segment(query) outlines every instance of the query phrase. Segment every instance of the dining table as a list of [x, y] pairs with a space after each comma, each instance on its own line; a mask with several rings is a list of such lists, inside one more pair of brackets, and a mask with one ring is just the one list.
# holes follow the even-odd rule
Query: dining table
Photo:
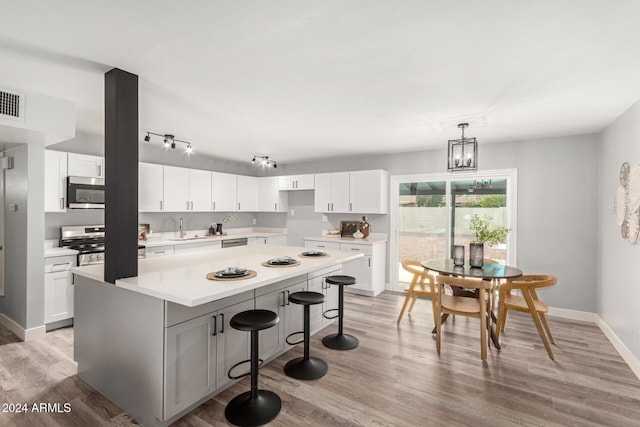
[[[497, 339], [493, 328], [493, 324], [496, 320], [495, 313], [495, 295], [501, 281], [522, 276], [522, 271], [518, 268], [494, 262], [485, 261], [482, 267], [473, 267], [467, 264], [463, 265], [455, 265], [453, 259], [434, 259], [421, 262], [421, 264], [425, 269], [445, 275], [451, 275], [468, 278], [476, 278], [491, 281], [491, 290], [489, 293], [489, 302], [490, 306], [488, 320], [487, 324], [490, 332], [491, 339], [497, 349], [501, 348]], [[453, 294], [459, 296], [466, 296], [473, 297], [473, 293], [469, 291], [456, 287], [452, 287]]]

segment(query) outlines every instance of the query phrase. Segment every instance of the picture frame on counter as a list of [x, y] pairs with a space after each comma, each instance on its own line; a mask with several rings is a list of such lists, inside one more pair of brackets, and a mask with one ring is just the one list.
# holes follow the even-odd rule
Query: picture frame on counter
[[353, 235], [358, 229], [359, 221], [341, 221], [340, 224], [341, 236], [344, 237], [353, 237]]

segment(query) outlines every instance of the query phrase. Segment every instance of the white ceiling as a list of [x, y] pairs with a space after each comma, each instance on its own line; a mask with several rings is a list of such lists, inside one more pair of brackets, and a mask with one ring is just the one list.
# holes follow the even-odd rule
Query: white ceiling
[[446, 146], [446, 140], [459, 137], [457, 122], [469, 121], [467, 136], [476, 136], [481, 144], [601, 131], [640, 97], [640, 0], [275, 0], [271, 1], [191, 0], [118, 0], [100, 1], [0, 0], [0, 87], [24, 89], [74, 101], [77, 107], [77, 131], [86, 137], [103, 136], [103, 74], [114, 66], [139, 75], [140, 141], [147, 130], [191, 141], [197, 152], [243, 161], [255, 154], [265, 154], [282, 163], [351, 154], [411, 151]]

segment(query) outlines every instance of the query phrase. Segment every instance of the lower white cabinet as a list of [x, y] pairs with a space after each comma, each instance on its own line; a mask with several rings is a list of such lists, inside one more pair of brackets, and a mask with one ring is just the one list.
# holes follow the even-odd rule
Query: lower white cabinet
[[45, 258], [44, 291], [44, 323], [47, 324], [63, 320], [72, 318], [74, 314], [74, 288], [72, 284], [72, 276], [70, 269], [76, 265], [76, 256], [61, 256]]
[[[277, 312], [280, 322], [275, 326], [260, 332], [259, 343], [259, 354], [261, 359], [267, 360], [282, 352], [285, 347], [289, 347], [285, 341], [286, 337], [293, 332], [299, 331], [303, 331], [303, 313], [301, 305], [290, 303], [288, 299], [289, 295], [295, 292], [308, 290], [306, 280], [301, 282], [271, 290], [263, 294], [256, 296], [256, 309], [265, 309]], [[298, 338], [302, 338], [301, 334]]]
[[174, 255], [174, 245], [164, 245], [166, 246], [146, 247], [145, 254], [147, 258], [154, 257], [170, 255]]
[[229, 322], [234, 315], [254, 308], [254, 300], [250, 299], [172, 326], [165, 329], [165, 394], [164, 419], [169, 418], [198, 401], [205, 395], [224, 386], [231, 381], [227, 374], [230, 367], [239, 362], [249, 358], [250, 340], [250, 333], [231, 328]]
[[175, 254], [178, 254], [194, 252], [204, 251], [212, 249], [221, 248], [221, 241], [195, 241], [197, 242], [175, 245]]
[[[339, 287], [332, 285], [326, 283], [326, 277], [331, 275], [342, 274], [340, 269], [333, 268], [322, 271], [310, 273], [308, 283], [308, 290], [324, 294], [325, 298], [325, 302], [320, 305], [314, 305], [310, 306], [310, 329], [312, 334], [318, 331], [332, 321], [332, 319], [327, 319], [323, 315], [325, 311], [338, 308], [338, 295]], [[327, 314], [331, 316], [337, 315], [337, 310]]]
[[342, 251], [363, 253], [364, 256], [345, 263], [342, 268], [342, 274], [352, 276], [356, 278], [356, 285], [345, 286], [345, 291], [370, 296], [375, 296], [382, 292], [385, 288], [386, 268], [386, 247], [384, 242], [369, 244], [346, 243], [306, 240], [304, 247], [323, 250], [338, 250]]

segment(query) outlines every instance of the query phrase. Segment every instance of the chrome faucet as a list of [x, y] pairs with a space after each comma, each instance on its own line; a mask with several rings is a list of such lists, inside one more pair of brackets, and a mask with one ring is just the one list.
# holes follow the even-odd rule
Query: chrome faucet
[[179, 228], [180, 233], [179, 236], [181, 239], [185, 237], [186, 234], [183, 228], [183, 219], [184, 218], [180, 217], [180, 221]]

